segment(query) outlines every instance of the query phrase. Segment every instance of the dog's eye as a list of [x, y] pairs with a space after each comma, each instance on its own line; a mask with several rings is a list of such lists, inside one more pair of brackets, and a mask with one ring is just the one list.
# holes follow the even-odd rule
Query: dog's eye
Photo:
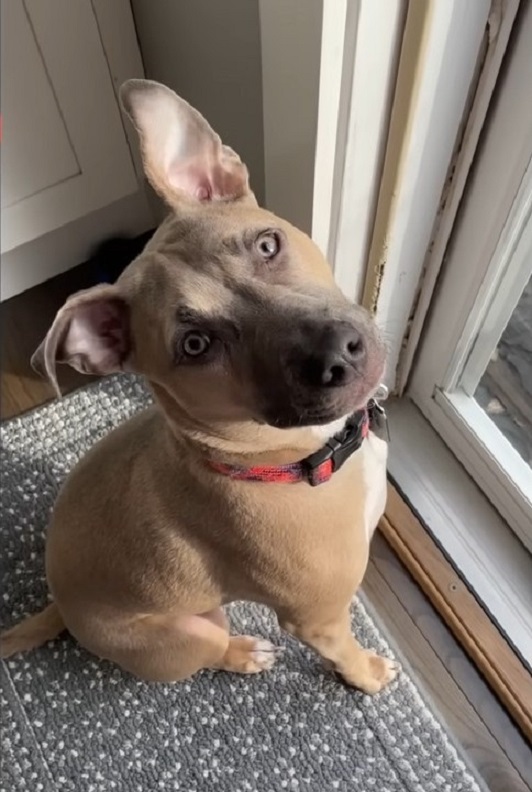
[[280, 248], [280, 239], [278, 234], [274, 232], [268, 232], [261, 235], [258, 239], [256, 244], [259, 252], [263, 258], [269, 260], [276, 256]]
[[198, 357], [206, 353], [210, 347], [211, 343], [211, 339], [206, 333], [195, 331], [190, 331], [184, 338], [182, 344], [183, 353], [189, 357]]

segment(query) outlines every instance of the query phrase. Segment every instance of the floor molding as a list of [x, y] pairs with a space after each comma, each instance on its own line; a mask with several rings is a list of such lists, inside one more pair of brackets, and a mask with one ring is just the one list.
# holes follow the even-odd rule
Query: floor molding
[[387, 508], [379, 526], [381, 532], [469, 656], [479, 669], [495, 693], [528, 739], [532, 742], [532, 677], [478, 602], [394, 487], [389, 485]]

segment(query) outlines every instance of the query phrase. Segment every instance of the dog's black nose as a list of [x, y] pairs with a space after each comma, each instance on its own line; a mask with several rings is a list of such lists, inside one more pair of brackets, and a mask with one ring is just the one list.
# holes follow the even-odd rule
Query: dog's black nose
[[319, 342], [304, 362], [302, 372], [304, 380], [313, 387], [337, 387], [350, 384], [357, 375], [357, 363], [360, 363], [365, 355], [365, 345], [361, 334], [355, 329], [349, 326], [343, 326], [339, 328], [329, 329], [320, 343]]

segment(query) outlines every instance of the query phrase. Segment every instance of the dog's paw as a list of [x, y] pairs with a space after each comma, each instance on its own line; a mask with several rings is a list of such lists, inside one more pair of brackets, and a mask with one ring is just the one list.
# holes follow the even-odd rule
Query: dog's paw
[[277, 656], [282, 650], [266, 640], [247, 636], [231, 637], [228, 649], [219, 667], [224, 670], [237, 673], [252, 674], [271, 669], [275, 662]]
[[373, 695], [379, 692], [395, 679], [401, 668], [400, 664], [394, 660], [379, 655], [372, 651], [364, 651], [363, 658], [365, 659], [358, 665], [355, 673], [342, 675], [347, 683], [368, 694]]

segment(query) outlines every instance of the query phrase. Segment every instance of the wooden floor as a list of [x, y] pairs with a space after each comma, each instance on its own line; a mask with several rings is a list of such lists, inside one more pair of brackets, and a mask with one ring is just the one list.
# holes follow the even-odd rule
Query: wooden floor
[[[381, 535], [377, 534], [373, 542], [371, 558], [363, 589], [385, 632], [430, 698], [472, 765], [476, 768], [491, 792], [524, 792], [532, 790], [532, 754], [531, 749], [414, 581]], [[1, 401], [1, 418], [8, 418], [40, 405], [54, 397], [53, 391], [32, 372], [29, 362], [32, 353], [43, 337], [57, 310], [69, 294], [90, 284], [92, 277], [91, 268], [85, 265], [2, 304], [1, 362], [2, 366]], [[60, 378], [66, 392], [88, 382], [87, 378], [65, 369]]]

